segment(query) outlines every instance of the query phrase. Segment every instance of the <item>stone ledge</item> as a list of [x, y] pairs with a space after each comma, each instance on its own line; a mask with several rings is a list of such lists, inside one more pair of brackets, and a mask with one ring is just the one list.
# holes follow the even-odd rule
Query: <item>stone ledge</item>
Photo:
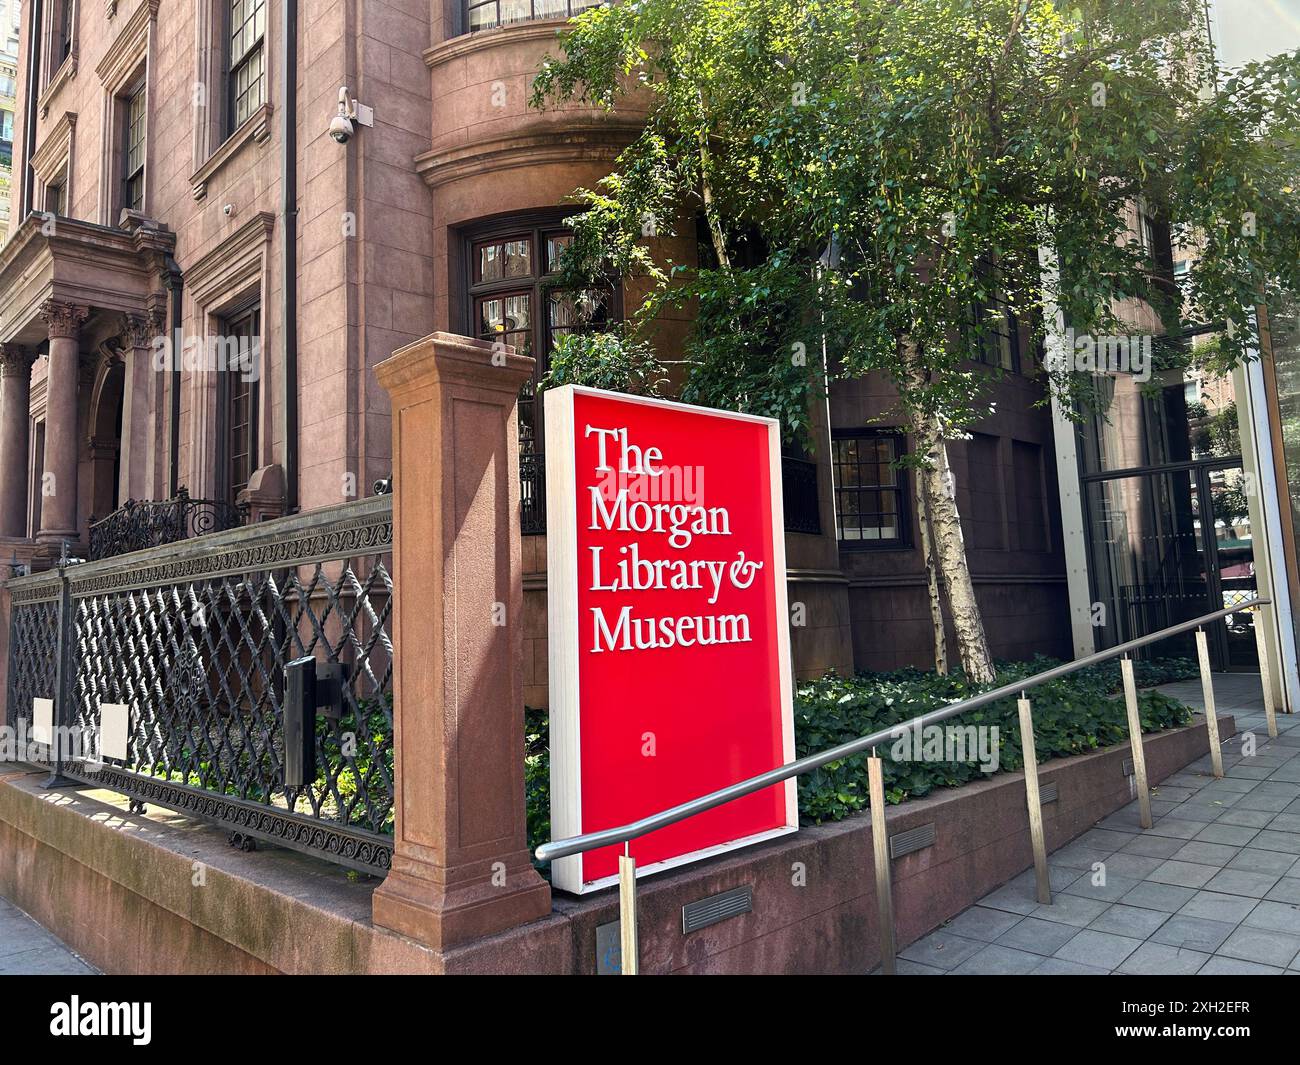
[[[340, 867], [274, 847], [248, 854], [228, 848], [223, 830], [163, 811], [130, 816], [120, 795], [91, 789], [43, 791], [44, 772], [11, 766], [0, 772], [0, 894], [13, 900], [96, 966], [111, 973], [589, 973], [594, 970], [596, 926], [617, 919], [616, 891], [580, 898], [556, 896], [552, 916], [442, 954], [372, 924], [369, 911], [376, 880], [351, 881]], [[869, 818], [859, 815], [646, 880], [640, 885], [638, 904], [643, 972], [867, 972], [878, 960]], [[946, 789], [888, 810], [889, 835], [934, 822], [935, 844], [895, 860], [893, 867], [899, 948], [919, 938], [1031, 865], [1022, 774], [1006, 773], [956, 789]], [[1058, 784], [1059, 800], [1043, 808], [1048, 847], [1055, 850], [1130, 801], [1127, 743], [1042, 765], [1041, 782]], [[1192, 726], [1145, 737], [1149, 780], [1157, 783], [1207, 752], [1206, 727], [1201, 717]], [[753, 886], [755, 911], [685, 936], [680, 928], [683, 903], [747, 884]], [[1224, 740], [1236, 732], [1232, 717], [1221, 714], [1218, 727]], [[804, 864], [806, 887], [792, 886], [793, 863]], [[204, 869], [205, 886], [194, 886], [196, 862]]]
[[551, 917], [510, 934], [477, 942], [472, 948], [443, 954], [373, 925], [369, 919], [374, 880], [353, 882], [340, 867], [275, 847], [246, 854], [228, 847], [224, 830], [157, 809], [141, 817], [127, 813], [124, 797], [91, 788], [42, 790], [46, 772], [11, 766], [0, 773], [0, 891], [103, 971], [113, 973], [172, 973], [313, 974], [380, 973], [435, 974], [470, 970], [502, 972], [568, 970], [567, 927], [563, 919]]
[[[638, 892], [638, 928], [642, 944], [641, 972], [720, 973], [866, 973], [879, 962], [870, 820], [865, 813], [836, 823], [804, 828], [797, 834], [641, 883]], [[944, 789], [887, 810], [889, 835], [934, 822], [935, 844], [895, 860], [892, 867], [898, 950], [914, 942], [1032, 865], [1022, 772], [1001, 774], [955, 789]], [[1049, 761], [1040, 767], [1040, 784], [1057, 783], [1060, 799], [1043, 807], [1048, 851], [1058, 849], [1130, 801], [1128, 778], [1122, 772], [1131, 750], [1127, 742], [1079, 756]], [[576, 972], [592, 972], [596, 949], [596, 926], [618, 919], [616, 893], [606, 892], [580, 899], [557, 895], [554, 908], [571, 921]], [[1199, 714], [1192, 726], [1144, 737], [1149, 781], [1153, 786], [1209, 751], [1205, 722]], [[680, 929], [682, 904], [748, 884], [753, 888], [755, 911], [685, 936]], [[792, 888], [792, 866], [803, 862], [806, 887]], [[1218, 716], [1222, 740], [1236, 733], [1232, 717]]]

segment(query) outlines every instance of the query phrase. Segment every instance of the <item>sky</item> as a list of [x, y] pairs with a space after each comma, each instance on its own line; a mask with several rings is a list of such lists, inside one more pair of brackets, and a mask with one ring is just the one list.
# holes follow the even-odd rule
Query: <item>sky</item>
[[1300, 48], [1300, 0], [1208, 0], [1218, 56], [1223, 67], [1232, 67], [1251, 60], [1260, 60], [1279, 53]]

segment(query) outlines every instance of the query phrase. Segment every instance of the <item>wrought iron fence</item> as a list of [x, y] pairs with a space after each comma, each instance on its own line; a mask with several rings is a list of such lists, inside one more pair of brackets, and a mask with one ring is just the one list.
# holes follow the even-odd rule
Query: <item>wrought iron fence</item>
[[540, 535], [546, 533], [546, 505], [545, 462], [542, 454], [520, 452], [520, 466], [521, 492], [520, 500], [521, 526], [522, 535]]
[[[393, 605], [391, 495], [376, 497], [103, 561], [83, 563], [9, 581], [12, 611], [6, 718], [30, 736], [34, 698], [55, 698], [56, 724], [74, 729], [82, 743], [53, 766], [69, 777], [216, 822], [242, 837], [262, 838], [367, 871], [384, 873], [390, 864], [393, 811], [392, 683], [394, 650], [388, 633]], [[286, 666], [305, 657], [339, 665], [343, 675], [332, 707], [303, 707], [311, 741], [300, 782], [287, 769], [286, 712], [294, 710], [286, 684]], [[126, 759], [109, 758], [100, 742], [103, 704], [128, 707]], [[67, 667], [62, 683], [57, 667], [60, 627], [66, 627]], [[60, 752], [41, 746], [34, 760], [51, 762]]]
[[821, 534], [821, 529], [818, 490], [818, 470], [815, 462], [782, 455], [782, 471], [784, 527], [787, 531], [814, 534]]
[[129, 501], [102, 520], [90, 519], [89, 538], [89, 558], [95, 560], [174, 543], [191, 537], [232, 529], [244, 524], [246, 510], [224, 501], [191, 498], [183, 485], [172, 499], [157, 501]]

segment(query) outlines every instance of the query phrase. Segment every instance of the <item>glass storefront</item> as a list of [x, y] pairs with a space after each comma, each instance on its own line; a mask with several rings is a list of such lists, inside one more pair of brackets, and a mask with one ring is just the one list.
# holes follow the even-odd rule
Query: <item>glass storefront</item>
[[[1094, 378], [1094, 397], [1080, 423], [1078, 437], [1097, 647], [1104, 648], [1253, 598], [1256, 581], [1246, 479], [1242, 469], [1235, 394], [1230, 379], [1204, 379], [1194, 372], [1165, 371], [1147, 386], [1121, 375]], [[1207, 628], [1213, 665], [1218, 669], [1258, 669], [1252, 612], [1243, 611]], [[1195, 654], [1191, 635], [1158, 646], [1156, 655]]]
[[1295, 539], [1300, 535], [1300, 300], [1293, 298], [1271, 311], [1270, 322], [1272, 361], [1265, 368], [1266, 377], [1271, 376], [1269, 419], [1274, 432], [1274, 458], [1279, 470], [1279, 494], [1286, 494], [1280, 506], [1291, 515], [1290, 528], [1283, 533], [1283, 543], [1291, 558], [1292, 574], [1292, 619], [1298, 630], [1294, 632], [1296, 646], [1300, 648], [1300, 590], [1295, 587], [1295, 567], [1300, 564]]

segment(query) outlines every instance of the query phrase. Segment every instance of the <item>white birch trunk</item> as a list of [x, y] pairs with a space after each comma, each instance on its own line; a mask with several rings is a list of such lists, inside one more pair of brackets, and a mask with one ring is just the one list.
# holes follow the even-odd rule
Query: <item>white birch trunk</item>
[[948, 664], [945, 626], [937, 568], [930, 529], [929, 513], [923, 481], [923, 471], [918, 471], [915, 480], [915, 502], [920, 533], [920, 542], [926, 571], [928, 598], [933, 631], [933, 652], [936, 672], [941, 675], [948, 674]]
[[[962, 669], [972, 682], [987, 683], [996, 678], [966, 556], [953, 479], [941, 424], [935, 416], [922, 413], [914, 417], [913, 426], [924, 467], [917, 473], [925, 494], [935, 557], [950, 609]], [[920, 365], [916, 343], [906, 336], [902, 343], [902, 354], [915, 388], [924, 388], [924, 371]]]

